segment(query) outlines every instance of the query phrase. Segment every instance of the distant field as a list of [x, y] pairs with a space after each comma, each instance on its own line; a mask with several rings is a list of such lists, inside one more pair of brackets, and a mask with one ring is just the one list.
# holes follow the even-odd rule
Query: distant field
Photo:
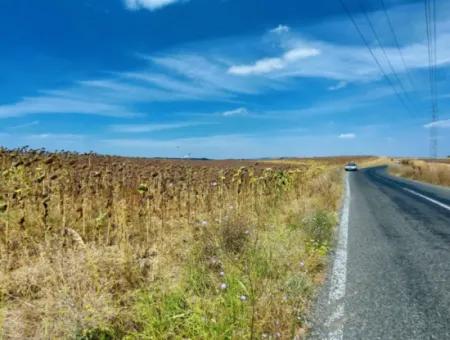
[[401, 159], [389, 166], [390, 171], [392, 174], [416, 180], [444, 186], [450, 186], [450, 159]]
[[440, 158], [438, 159], [423, 159], [424, 161], [432, 163], [441, 163], [450, 164], [450, 158]]
[[331, 247], [341, 193], [341, 167], [351, 158], [333, 158], [247, 161], [159, 160], [43, 152], [32, 150], [3, 150], [0, 154], [0, 322], [3, 338], [78, 338], [82, 339], [135, 338], [290, 338], [304, 334], [306, 327], [305, 319], [316, 287], [321, 281], [328, 252]]

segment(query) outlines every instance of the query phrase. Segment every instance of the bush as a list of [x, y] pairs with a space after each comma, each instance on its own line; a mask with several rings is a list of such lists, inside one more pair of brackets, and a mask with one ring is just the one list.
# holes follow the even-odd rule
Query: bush
[[323, 246], [327, 246], [331, 243], [333, 236], [333, 231], [335, 226], [337, 222], [333, 214], [323, 211], [318, 211], [306, 222], [305, 228], [306, 234], [310, 241], [317, 245], [319, 247]]

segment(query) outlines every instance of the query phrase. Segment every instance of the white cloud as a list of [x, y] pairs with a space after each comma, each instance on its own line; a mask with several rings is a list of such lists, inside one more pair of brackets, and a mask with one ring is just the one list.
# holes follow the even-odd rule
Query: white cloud
[[8, 127], [8, 129], [14, 130], [18, 130], [27, 128], [39, 125], [40, 123], [40, 122], [36, 120], [34, 121], [33, 121], [21, 124]]
[[[251, 80], [243, 80], [227, 73], [227, 66], [224, 61], [211, 56], [195, 54], [176, 53], [168, 55], [149, 58], [152, 62], [161, 67], [165, 68], [166, 72], [174, 73], [188, 80], [191, 86], [199, 86], [214, 89], [222, 93], [222, 97], [227, 95], [239, 93], [248, 94], [256, 94], [260, 91], [261, 83]], [[209, 97], [209, 94], [204, 97]]]
[[[239, 103], [234, 105], [248, 105], [240, 101], [239, 94], [256, 95], [273, 90], [283, 90], [290, 87], [289, 80], [293, 78], [311, 77], [335, 80], [337, 85], [330, 86], [328, 90], [336, 90], [344, 87], [346, 83], [370, 82], [382, 77], [365, 46], [339, 44], [307, 39], [289, 28], [290, 34], [275, 37], [283, 42], [274, 48], [281, 49], [274, 58], [256, 57], [263, 50], [273, 51], [274, 46], [273, 41], [268, 41], [256, 36], [236, 37], [177, 46], [171, 50], [145, 57], [147, 65], [139, 68], [103, 77], [99, 79], [75, 82], [70, 86], [62, 89], [42, 91], [37, 96], [24, 98], [13, 103], [0, 104], [0, 118], [43, 113], [67, 113], [112, 116], [130, 116], [137, 115], [136, 106], [145, 103], [193, 100], [215, 101]], [[400, 46], [409, 69], [428, 67], [427, 43], [423, 35], [410, 37], [408, 29], [399, 27], [399, 34], [403, 34], [405, 45]], [[349, 22], [338, 17], [334, 22], [318, 25], [320, 30], [326, 30], [349, 32], [355, 37], [355, 33]], [[438, 26], [438, 46], [446, 46], [450, 44], [450, 20], [442, 20]], [[396, 70], [401, 70], [402, 63], [396, 48], [385, 48]], [[403, 18], [420, 12], [419, 7], [406, 7], [409, 12], [399, 5], [396, 14], [401, 16], [398, 22], [404, 22]], [[440, 66], [450, 62], [450, 49], [438, 49], [437, 61]], [[336, 112], [335, 107], [319, 105], [313, 109], [299, 110], [306, 114], [314, 112]], [[129, 0], [130, 6], [140, 6], [144, 3], [155, 8], [162, 6], [163, 2]], [[344, 99], [341, 105], [342, 110], [349, 110], [355, 108], [355, 103]], [[271, 30], [284, 32], [287, 26], [281, 25]], [[239, 77], [235, 75], [258, 75], [258, 77]], [[378, 56], [382, 52], [374, 47], [374, 51]], [[383, 21], [379, 20], [376, 28], [380, 28]], [[375, 18], [380, 14], [372, 13]], [[249, 53], [243, 55], [243, 50]]]
[[0, 105], [0, 118], [23, 116], [30, 114], [37, 114], [42, 113], [47, 114], [57, 114], [55, 113], [66, 114], [72, 113], [118, 117], [128, 117], [137, 115], [120, 106], [102, 102], [83, 100], [53, 96], [44, 96], [40, 97], [26, 97], [16, 103], [7, 105]]
[[126, 7], [131, 10], [147, 9], [151, 11], [153, 11], [164, 7], [175, 3], [185, 1], [183, 0], [124, 0], [125, 2]]
[[347, 88], [348, 82], [344, 81], [339, 81], [337, 84], [332, 86], [328, 87], [328, 90], [333, 91], [334, 91], [345, 88], [346, 86]]
[[83, 135], [78, 134], [52, 133], [43, 133], [39, 134], [35, 134], [29, 135], [24, 136], [25, 139], [33, 140], [48, 139], [61, 141], [59, 140], [72, 141], [78, 141], [83, 139], [86, 137]]
[[246, 108], [242, 107], [236, 109], [223, 112], [222, 115], [226, 117], [233, 116], [241, 115], [245, 115], [249, 114], [248, 110]]
[[0, 105], [0, 118], [23, 116], [33, 114], [79, 114], [121, 117], [129, 117], [140, 116], [142, 113], [135, 112], [134, 105], [140, 103], [163, 102], [170, 102], [186, 100], [221, 100], [227, 103], [239, 94], [257, 94], [261, 89], [261, 84], [250, 79], [246, 80], [238, 79], [226, 72], [226, 66], [213, 58], [209, 59], [198, 55], [173, 54], [145, 59], [150, 63], [140, 70], [131, 72], [113, 73], [112, 77], [77, 81], [70, 87], [64, 89], [39, 91], [40, 95], [32, 97], [25, 97], [13, 103]]
[[356, 134], [352, 133], [343, 133], [339, 135], [339, 138], [342, 139], [354, 139], [356, 138]]
[[251, 65], [245, 65], [233, 66], [229, 68], [229, 73], [237, 75], [241, 75], [260, 74], [268, 73], [276, 70], [280, 70], [285, 67], [282, 58], [266, 58], [257, 61]]
[[140, 133], [160, 131], [176, 129], [195, 126], [204, 124], [202, 123], [169, 123], [165, 124], [127, 124], [113, 125], [109, 127], [113, 132], [126, 133]]
[[434, 127], [441, 128], [450, 128], [450, 119], [445, 119], [447, 120], [441, 120], [434, 122], [429, 123], [423, 126], [426, 128], [430, 128]]
[[286, 62], [293, 62], [310, 57], [316, 56], [320, 54], [319, 50], [315, 48], [308, 48], [298, 47], [288, 51], [284, 54], [282, 59]]
[[281, 24], [275, 28], [270, 30], [271, 33], [282, 34], [284, 33], [288, 33], [290, 31], [290, 27], [285, 25], [281, 25]]
[[270, 73], [274, 71], [281, 70], [285, 68], [290, 64], [299, 61], [299, 60], [319, 55], [320, 51], [315, 48], [310, 48], [298, 47], [290, 50], [285, 53], [280, 57], [274, 58], [266, 58], [258, 60], [255, 63], [247, 65], [237, 65], [231, 66], [228, 70], [229, 73], [236, 75], [256, 75]]
[[[249, 43], [248, 49], [258, 56], [261, 50], [271, 50], [278, 45], [287, 53], [276, 58], [267, 58], [267, 55], [255, 59], [253, 63], [243, 62], [244, 58], [236, 58], [228, 70], [230, 74], [245, 75], [263, 75], [270, 80], [308, 77], [321, 78], [349, 82], [367, 82], [379, 80], [383, 75], [365, 46], [361, 43], [355, 30], [350, 21], [345, 16], [332, 18], [325, 23], [318, 23], [309, 27], [312, 32], [316, 30], [320, 33], [325, 31], [342, 32], [344, 41], [348, 39], [349, 43], [323, 41], [312, 39], [313, 34], [309, 34], [308, 39], [293, 28], [289, 29], [290, 34], [277, 36], [277, 43], [274, 44], [273, 39], [265, 39], [266, 46], [253, 48]], [[416, 4], [389, 7], [389, 13], [393, 21], [399, 23], [397, 33], [401, 42], [400, 49], [402, 55], [389, 39], [389, 34], [383, 34], [383, 40], [384, 52], [373, 43], [372, 50], [381, 62], [386, 73], [391, 77], [392, 69], [387, 66], [383, 57], [384, 53], [388, 56], [393, 67], [401, 79], [404, 79], [404, 73], [428, 67], [428, 50], [426, 38], [423, 33], [423, 19], [423, 9]], [[442, 4], [440, 8], [441, 14], [437, 19], [437, 46], [448, 46], [450, 42], [450, 22], [449, 18], [450, 6]], [[295, 60], [296, 53], [291, 51], [305, 46], [314, 48], [320, 51], [320, 55], [310, 58], [301, 58], [295, 62], [286, 62], [285, 58], [293, 55]], [[370, 12], [376, 31], [386, 32], [386, 17], [383, 11]], [[450, 64], [450, 50], [442, 48], [437, 50], [437, 65], [442, 66]], [[279, 31], [285, 30], [281, 24]], [[270, 31], [278, 31], [278, 27]], [[404, 86], [408, 89], [412, 86]], [[362, 22], [366, 19], [361, 17]], [[404, 25], [400, 23], [409, 23]]]

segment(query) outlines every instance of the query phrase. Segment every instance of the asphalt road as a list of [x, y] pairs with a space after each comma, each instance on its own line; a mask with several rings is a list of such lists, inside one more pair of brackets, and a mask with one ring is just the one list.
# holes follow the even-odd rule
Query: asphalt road
[[388, 175], [382, 166], [347, 174], [347, 195], [339, 228], [337, 249], [330, 265], [329, 279], [320, 294], [312, 325], [311, 339], [450, 339], [450, 189], [409, 181]]

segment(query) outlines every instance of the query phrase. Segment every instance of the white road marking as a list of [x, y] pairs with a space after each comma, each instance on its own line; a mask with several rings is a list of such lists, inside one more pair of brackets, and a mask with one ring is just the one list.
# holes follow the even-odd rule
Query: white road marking
[[339, 227], [338, 241], [332, 273], [330, 290], [328, 302], [331, 307], [331, 312], [327, 323], [329, 328], [328, 339], [333, 340], [339, 340], [343, 339], [345, 305], [343, 299], [345, 295], [346, 286], [347, 258], [347, 250], [348, 230], [350, 203], [350, 186], [348, 173], [346, 174], [345, 183], [345, 193], [340, 224]]
[[406, 188], [404, 188], [402, 189], [424, 199], [429, 201], [433, 203], [450, 211], [450, 206], [431, 198], [421, 194], [413, 190]]

